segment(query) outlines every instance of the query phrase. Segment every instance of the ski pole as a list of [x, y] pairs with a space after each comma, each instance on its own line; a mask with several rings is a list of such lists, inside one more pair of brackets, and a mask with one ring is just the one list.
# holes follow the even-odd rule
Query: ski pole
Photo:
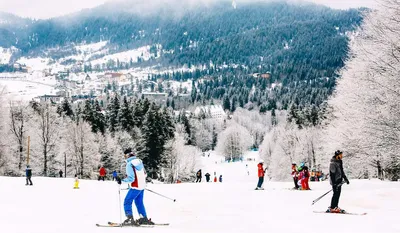
[[[122, 215], [121, 211], [122, 207], [121, 202], [121, 188], [119, 183], [118, 187], [119, 201], [119, 210], [120, 220], [120, 224], [122, 221]], [[120, 172], [122, 171], [123, 167], [126, 164], [122, 163], [120, 166]], [[118, 175], [116, 178], [118, 182], [119, 178], [120, 179]], [[122, 228], [122, 225], [121, 226]]]
[[312, 205], [313, 205], [320, 200], [325, 196], [332, 191], [334, 190], [332, 189], [330, 190], [321, 196], [314, 200], [313, 199]]
[[121, 200], [120, 189], [121, 191], [120, 187], [118, 187], [119, 201], [119, 209], [120, 223], [122, 222], [121, 206]]
[[170, 200], [174, 201], [175, 203], [176, 201], [176, 199], [173, 199], [168, 197], [156, 192], [151, 190], [147, 188], [146, 189], [146, 190], [158, 195]]
[[[312, 204], [313, 205], [320, 200], [325, 196], [332, 191], [333, 191], [333, 188], [327, 192], [313, 201]], [[341, 185], [345, 183], [343, 183], [342, 183], [338, 185], [338, 187], [343, 186]]]

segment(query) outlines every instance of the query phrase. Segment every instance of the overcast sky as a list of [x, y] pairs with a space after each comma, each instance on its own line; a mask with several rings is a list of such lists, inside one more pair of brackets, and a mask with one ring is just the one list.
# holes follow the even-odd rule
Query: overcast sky
[[[54, 17], [63, 15], [75, 12], [85, 8], [91, 8], [102, 4], [107, 1], [118, 1], [116, 0], [0, 0], [0, 11], [11, 13], [24, 17], [38, 18], [42, 19]], [[344, 9], [352, 7], [358, 7], [362, 6], [371, 7], [375, 4], [375, 0], [309, 0], [307, 1], [323, 4], [331, 7], [336, 8]], [[236, 0], [236, 2], [247, 1], [249, 0]], [[146, 1], [151, 2], [151, 0], [143, 0]]]

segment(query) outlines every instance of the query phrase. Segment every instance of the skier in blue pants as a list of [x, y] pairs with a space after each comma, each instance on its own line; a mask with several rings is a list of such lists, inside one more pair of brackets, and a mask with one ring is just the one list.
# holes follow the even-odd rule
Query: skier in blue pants
[[[130, 188], [125, 198], [124, 203], [124, 208], [125, 214], [127, 218], [123, 223], [123, 225], [151, 225], [155, 224], [151, 220], [147, 218], [147, 215], [145, 207], [143, 203], [144, 191], [146, 184], [146, 174], [143, 163], [140, 159], [135, 156], [131, 149], [128, 149], [124, 152], [127, 164], [126, 167], [126, 172], [127, 178], [123, 179], [122, 182], [130, 183]], [[133, 217], [132, 206], [133, 200], [134, 202], [140, 217], [136, 222]], [[117, 179], [118, 183], [121, 184], [121, 179]]]

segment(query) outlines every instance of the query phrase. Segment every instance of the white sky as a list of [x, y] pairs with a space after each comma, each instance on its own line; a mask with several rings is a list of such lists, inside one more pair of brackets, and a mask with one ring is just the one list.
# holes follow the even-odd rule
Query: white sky
[[[106, 0], [0, 0], [0, 11], [11, 13], [24, 17], [39, 18], [44, 19], [63, 15], [75, 12], [85, 8], [91, 8], [102, 4], [108, 0]], [[347, 9], [345, 8], [365, 6], [370, 7], [374, 5], [376, 0], [309, 0], [307, 1], [323, 4], [334, 8]], [[236, 2], [247, 1], [249, 0], [236, 0]], [[142, 0], [146, 1], [152, 2], [148, 0]], [[110, 1], [117, 1], [115, 0], [109, 0]], [[198, 0], [203, 1], [205, 0]]]

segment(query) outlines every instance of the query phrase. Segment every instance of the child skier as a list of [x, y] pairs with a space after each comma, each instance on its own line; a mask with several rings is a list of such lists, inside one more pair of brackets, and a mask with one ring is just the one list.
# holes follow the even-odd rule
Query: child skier
[[264, 190], [264, 188], [262, 188], [262, 185], [264, 181], [265, 170], [267, 170], [263, 168], [263, 163], [265, 162], [261, 159], [258, 165], [257, 164], [258, 170], [258, 176], [259, 178], [257, 186], [255, 189], [256, 190]]
[[114, 170], [112, 174], [113, 178], [113, 182], [115, 180], [117, 180], [117, 178], [118, 174], [116, 170]]
[[292, 175], [295, 186], [294, 189], [299, 189], [298, 180], [298, 174], [297, 170], [296, 163], [292, 163], [292, 168], [291, 168], [292, 170], [291, 175]]
[[307, 166], [304, 166], [303, 169], [302, 185], [302, 189], [305, 190], [310, 190], [309, 185], [309, 180], [310, 174]]
[[[30, 165], [27, 165], [26, 168], [26, 185], [31, 185], [32, 186], [33, 184], [31, 179], [32, 175], [32, 168], [31, 170]], [[29, 184], [28, 183], [29, 181]]]
[[[147, 218], [145, 207], [143, 203], [144, 191], [146, 184], [146, 173], [142, 161], [135, 156], [131, 149], [128, 149], [124, 152], [127, 164], [126, 167], [126, 172], [127, 178], [123, 179], [122, 182], [131, 183], [130, 188], [125, 198], [124, 203], [124, 209], [127, 219], [121, 224], [126, 225], [155, 225], [151, 220]], [[135, 205], [139, 214], [140, 218], [136, 221], [134, 220], [132, 210], [132, 204], [135, 200]], [[121, 184], [121, 180], [117, 179], [118, 183]]]
[[79, 189], [79, 179], [77, 174], [75, 174], [75, 180], [74, 185], [74, 189]]

